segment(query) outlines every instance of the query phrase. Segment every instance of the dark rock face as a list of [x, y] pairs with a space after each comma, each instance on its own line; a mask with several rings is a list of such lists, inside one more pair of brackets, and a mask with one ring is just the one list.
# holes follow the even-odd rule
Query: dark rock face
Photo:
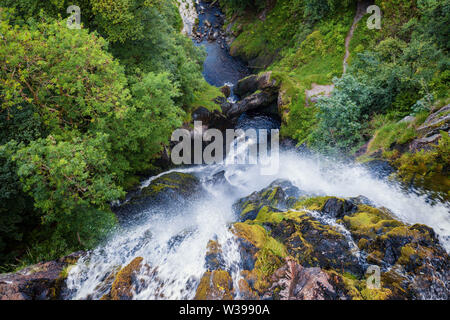
[[271, 207], [271, 210], [275, 211], [279, 211], [288, 207], [293, 204], [301, 193], [299, 189], [292, 185], [289, 181], [283, 180], [277, 180], [272, 182], [270, 186], [258, 192], [255, 192], [249, 196], [239, 200], [232, 206], [235, 213], [240, 216], [240, 221], [254, 220], [262, 207], [267, 206]]
[[224, 110], [225, 114], [228, 118], [235, 118], [242, 114], [242, 113], [247, 112], [252, 110], [261, 109], [268, 107], [276, 101], [276, 96], [270, 93], [263, 91], [257, 92], [248, 96], [242, 100], [236, 103], [231, 105], [229, 109]]
[[120, 206], [117, 210], [119, 214], [124, 213], [128, 208], [133, 207], [145, 206], [149, 203], [162, 203], [167, 200], [171, 200], [173, 202], [186, 200], [188, 198], [199, 196], [202, 190], [200, 180], [193, 175], [179, 172], [171, 172], [153, 180], [150, 184], [139, 192], [130, 195], [127, 202]]
[[337, 219], [343, 218], [345, 215], [353, 212], [357, 210], [357, 206], [354, 205], [351, 201], [344, 199], [330, 198], [332, 199], [327, 200], [322, 209], [322, 212], [331, 217]]
[[[203, 107], [198, 107], [192, 114], [192, 121], [201, 121], [203, 126], [207, 128], [212, 128], [217, 129], [223, 131], [227, 129], [232, 128], [232, 124], [226, 117], [226, 116], [217, 110], [212, 111], [212, 112], [207, 109]], [[227, 100], [219, 97], [216, 103], [220, 104], [224, 104], [226, 109]]]
[[278, 91], [277, 82], [270, 76], [272, 76], [271, 72], [266, 72], [260, 75], [252, 75], [243, 79], [238, 82], [234, 91], [237, 95], [241, 97], [245, 97], [253, 93], [258, 90], [265, 91], [271, 91], [274, 93]]
[[0, 300], [55, 300], [61, 298], [61, 293], [64, 288], [67, 275], [65, 269], [76, 262], [83, 253], [79, 252], [55, 261], [43, 262], [26, 268], [14, 273], [0, 275]]
[[351, 248], [345, 236], [326, 226], [321, 224], [315, 219], [305, 214], [303, 214], [291, 220], [284, 220], [280, 223], [271, 225], [272, 235], [277, 239], [284, 243], [289, 255], [297, 259], [303, 266], [342, 270], [359, 275], [363, 275], [363, 270], [358, 261], [357, 257], [351, 252]]
[[[285, 258], [286, 264], [282, 267], [275, 271], [272, 277], [273, 284], [269, 291], [270, 292], [280, 292], [276, 294], [280, 300], [333, 300], [347, 298], [344, 296], [339, 296], [334, 287], [330, 278], [330, 275], [319, 268], [305, 268], [297, 263], [293, 258]], [[265, 297], [270, 298], [270, 293]]]
[[228, 103], [222, 103], [222, 112], [230, 119], [234, 119], [245, 112], [256, 110], [267, 110], [273, 107], [277, 110], [277, 103], [279, 87], [276, 80], [272, 78], [271, 72], [267, 72], [260, 75], [252, 75], [239, 81], [234, 90], [234, 93], [244, 99], [234, 104]]
[[[308, 198], [287, 181], [280, 180], [273, 183], [269, 187], [240, 200], [234, 206], [236, 212], [240, 214], [241, 222], [235, 223], [232, 229], [238, 240], [242, 263], [242, 278], [239, 287], [243, 296], [249, 299], [440, 299], [448, 299], [450, 291], [450, 261], [447, 253], [440, 243], [434, 231], [425, 225], [407, 225], [397, 220], [387, 209], [374, 207], [370, 200], [362, 196], [346, 199], [331, 197]], [[380, 287], [370, 287], [365, 274], [369, 266], [379, 267], [380, 273]], [[286, 207], [286, 201], [289, 197], [296, 200], [291, 202]]]

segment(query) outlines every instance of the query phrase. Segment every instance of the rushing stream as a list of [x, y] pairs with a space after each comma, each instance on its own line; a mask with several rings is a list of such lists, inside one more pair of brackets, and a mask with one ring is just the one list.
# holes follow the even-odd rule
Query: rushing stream
[[[117, 269], [126, 265], [136, 257], [143, 257], [146, 267], [141, 270], [139, 289], [133, 299], [193, 299], [201, 277], [205, 271], [205, 257], [208, 241], [215, 238], [222, 247], [225, 264], [231, 275], [236, 289], [240, 274], [241, 260], [237, 243], [228, 227], [237, 220], [231, 207], [235, 201], [267, 186], [276, 179], [288, 179], [301, 190], [310, 195], [325, 195], [343, 197], [365, 196], [376, 205], [388, 208], [400, 219], [409, 223], [424, 223], [434, 228], [446, 249], [450, 250], [450, 216], [448, 206], [440, 203], [433, 205], [429, 204], [426, 197], [406, 193], [395, 183], [375, 178], [361, 165], [338, 164], [330, 160], [283, 151], [280, 155], [280, 168], [276, 175], [262, 176], [258, 165], [243, 166], [220, 164], [177, 169], [172, 171], [192, 173], [201, 179], [203, 188], [202, 196], [191, 200], [169, 201], [163, 205], [150, 205], [139, 213], [139, 219], [121, 227], [107, 243], [84, 256], [70, 272], [67, 282], [68, 290], [67, 299], [100, 299], [105, 293], [105, 283], [111, 283], [112, 276]], [[204, 72], [206, 80], [217, 87], [228, 83], [234, 84], [247, 72], [241, 63], [229, 56], [228, 51], [216, 42], [205, 41], [198, 45], [205, 45], [208, 54]], [[280, 125], [276, 119], [261, 115], [243, 115], [236, 126], [244, 129], [251, 127], [271, 129]], [[220, 13], [217, 8], [209, 9], [201, 2], [205, 12], [199, 16], [201, 27], [206, 19], [213, 23]], [[216, 185], [209, 183], [211, 176], [224, 171], [224, 176], [228, 184]], [[146, 186], [157, 177], [153, 177], [142, 183]], [[343, 228], [343, 235], [349, 233]]]

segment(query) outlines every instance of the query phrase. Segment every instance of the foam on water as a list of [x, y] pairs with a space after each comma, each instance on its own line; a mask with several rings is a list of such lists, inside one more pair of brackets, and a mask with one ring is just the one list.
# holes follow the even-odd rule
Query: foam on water
[[[194, 167], [182, 170], [204, 178], [223, 170], [225, 178], [233, 187], [233, 192], [204, 183], [204, 196], [189, 205], [175, 207], [170, 203], [163, 209], [159, 206], [154, 208], [149, 207], [144, 214], [144, 223], [119, 230], [113, 238], [81, 260], [70, 272], [67, 283], [73, 299], [100, 298], [105, 292], [101, 290], [101, 285], [112, 271], [127, 264], [136, 257], [144, 257], [144, 263], [158, 270], [154, 273], [149, 273], [144, 267], [140, 276], [141, 287], [134, 299], [192, 299], [201, 277], [205, 271], [205, 258], [208, 241], [215, 238], [222, 246], [225, 263], [233, 278], [236, 289], [239, 278], [240, 255], [236, 242], [230, 230], [230, 224], [236, 220], [231, 207], [238, 198], [246, 196], [265, 187], [277, 179], [288, 179], [301, 190], [313, 195], [325, 195], [343, 197], [365, 196], [376, 205], [388, 208], [400, 219], [408, 223], [422, 223], [430, 226], [438, 233], [443, 244], [448, 251], [450, 247], [450, 216], [448, 204], [439, 203], [434, 205], [428, 203], [425, 196], [405, 193], [397, 184], [373, 178], [367, 170], [358, 165], [337, 164], [325, 159], [309, 157], [291, 153], [281, 153], [280, 158], [281, 167], [276, 175], [262, 176], [258, 165], [249, 166], [220, 164]], [[143, 184], [148, 185], [153, 178]]]

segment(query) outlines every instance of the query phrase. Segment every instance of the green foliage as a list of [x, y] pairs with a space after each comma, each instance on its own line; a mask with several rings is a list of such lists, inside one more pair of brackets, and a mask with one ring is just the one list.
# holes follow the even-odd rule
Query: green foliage
[[81, 8], [83, 29], [75, 30], [67, 28], [65, 19], [70, 1], [14, 1], [4, 0], [0, 9], [2, 15], [0, 30], [2, 37], [0, 48], [0, 179], [2, 191], [0, 210], [0, 264], [17, 263], [18, 257], [25, 263], [32, 263], [42, 259], [53, 259], [74, 250], [90, 248], [103, 238], [116, 223], [116, 219], [110, 208], [110, 202], [124, 196], [122, 187], [138, 182], [137, 175], [154, 168], [153, 162], [168, 143], [172, 131], [180, 125], [192, 108], [217, 92], [208, 87], [201, 74], [204, 53], [194, 47], [191, 41], [179, 33], [182, 23], [174, 1], [132, 0], [110, 1], [84, 0], [77, 3]]
[[108, 133], [111, 147], [110, 157], [112, 170], [117, 173], [121, 182], [124, 173], [143, 172], [154, 167], [151, 163], [168, 143], [173, 130], [182, 125], [183, 110], [176, 106], [174, 99], [180, 95], [178, 88], [169, 79], [168, 74], [164, 73], [159, 74], [150, 73], [132, 78], [131, 90], [133, 98], [129, 106], [121, 115], [115, 114], [98, 126], [97, 130]]
[[32, 142], [27, 146], [21, 146], [12, 159], [16, 161], [18, 166], [17, 173], [24, 186], [24, 190], [33, 197], [35, 207], [43, 212], [42, 221], [43, 225], [55, 225], [54, 237], [67, 240], [57, 243], [64, 246], [73, 246], [80, 235], [85, 236], [84, 245], [88, 246], [94, 244], [93, 237], [98, 239], [104, 236], [105, 232], [114, 225], [114, 215], [110, 214], [108, 202], [117, 199], [123, 195], [121, 188], [115, 185], [105, 149], [108, 144], [106, 135], [83, 139], [75, 138], [71, 141], [58, 141], [51, 135], [46, 139], [40, 139]]
[[52, 131], [59, 131], [65, 128], [87, 131], [96, 120], [124, 108], [128, 98], [128, 92], [126, 88], [126, 80], [123, 70], [110, 54], [104, 51], [106, 44], [105, 40], [89, 33], [85, 30], [70, 30], [61, 22], [42, 22], [29, 26], [23, 26], [19, 29], [4, 23], [0, 28], [5, 42], [0, 49], [0, 93], [1, 108], [8, 113], [19, 105], [28, 105], [38, 114], [42, 123]]
[[373, 97], [370, 90], [356, 81], [352, 76], [345, 76], [335, 82], [335, 88], [331, 96], [320, 98], [317, 104], [319, 111], [317, 115], [318, 121], [318, 125], [309, 137], [309, 143], [315, 149], [324, 153], [332, 154], [347, 153], [353, 148], [362, 142], [362, 137], [360, 133], [362, 129], [362, 120], [366, 115], [364, 112], [366, 106], [370, 104]]
[[13, 262], [15, 257], [19, 255], [24, 248], [23, 244], [26, 238], [26, 232], [32, 230], [33, 225], [39, 222], [37, 219], [37, 215], [33, 207], [33, 201], [22, 190], [22, 186], [16, 173], [17, 167], [15, 163], [11, 158], [15, 148], [14, 142], [9, 144], [0, 145], [0, 239], [0, 266]]
[[433, 146], [431, 150], [421, 150], [415, 153], [406, 153], [396, 160], [396, 164], [398, 167], [398, 174], [403, 180], [409, 183], [415, 182], [416, 185], [439, 192], [442, 195], [443, 199], [448, 201], [450, 198], [450, 179], [448, 175], [448, 169], [450, 166], [450, 138], [448, 132], [441, 132], [441, 138], [438, 145]]

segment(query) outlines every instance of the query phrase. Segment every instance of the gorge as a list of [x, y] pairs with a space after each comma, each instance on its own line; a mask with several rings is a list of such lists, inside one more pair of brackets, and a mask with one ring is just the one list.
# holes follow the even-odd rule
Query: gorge
[[[392, 168], [385, 169], [385, 163], [360, 163], [317, 154], [286, 139], [280, 146], [279, 169], [274, 175], [261, 175], [261, 165], [223, 163], [177, 167], [148, 178], [113, 209], [121, 223], [112, 235], [96, 248], [50, 265], [43, 264], [17, 275], [0, 275], [0, 295], [15, 295], [19, 298], [118, 300], [179, 299], [219, 300], [262, 299], [448, 299], [450, 291], [449, 277], [450, 223], [449, 203], [425, 191], [418, 192], [389, 177]], [[236, 129], [280, 129], [284, 117], [278, 105], [281, 94], [279, 84], [270, 71], [253, 74], [244, 61], [230, 54], [231, 35], [223, 28], [226, 18], [217, 2], [178, 0], [184, 31], [197, 46], [205, 48], [206, 57], [202, 74], [208, 83], [219, 88], [226, 86], [230, 89], [229, 96], [218, 100], [222, 115]], [[367, 270], [374, 266], [381, 271], [381, 285], [375, 288], [369, 286]], [[33, 293], [23, 289], [21, 275], [38, 288]], [[244, 154], [257, 142], [249, 139], [237, 152]], [[40, 283], [45, 277], [56, 278], [48, 289]], [[5, 289], [1, 284], [7, 281], [18, 283]], [[55, 268], [56, 274], [47, 275]]]

